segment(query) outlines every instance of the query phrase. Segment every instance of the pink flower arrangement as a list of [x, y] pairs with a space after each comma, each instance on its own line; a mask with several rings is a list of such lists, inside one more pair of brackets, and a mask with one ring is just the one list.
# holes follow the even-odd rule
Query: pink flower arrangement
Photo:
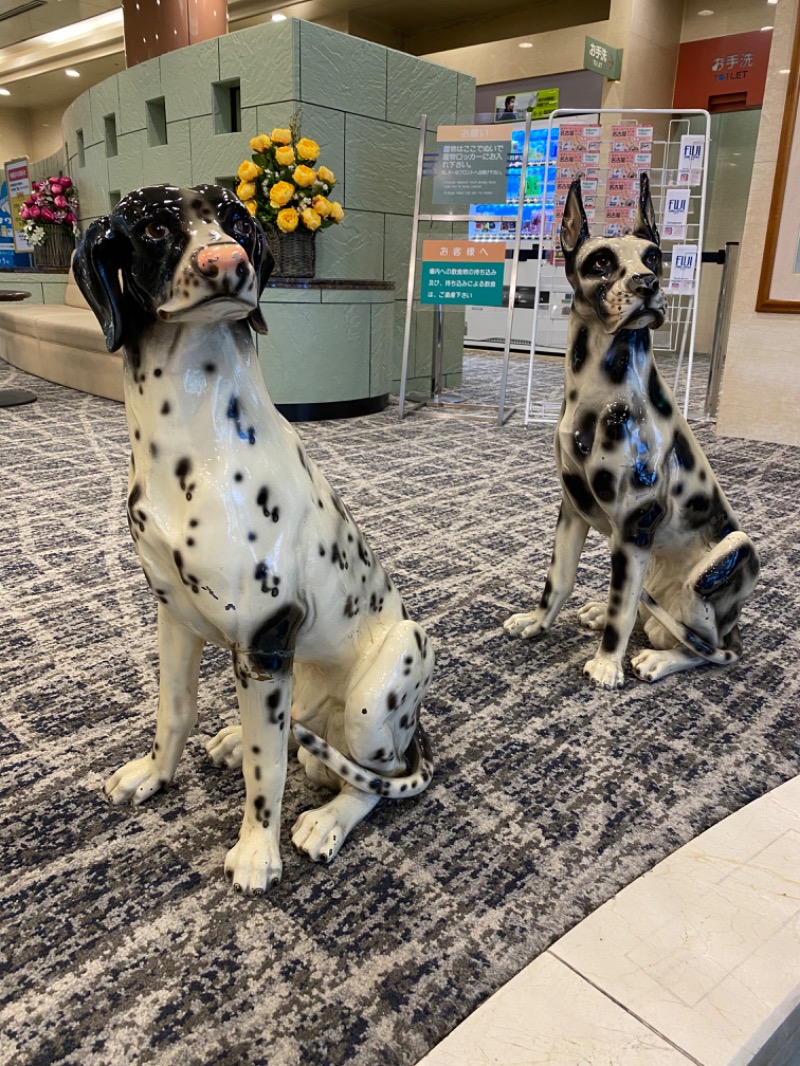
[[78, 214], [78, 203], [76, 190], [71, 178], [65, 175], [50, 177], [42, 182], [32, 182], [33, 191], [20, 210], [20, 218], [25, 222], [24, 233], [30, 243], [37, 246], [45, 243], [48, 235], [47, 225], [67, 226], [75, 237], [80, 236], [77, 224]]

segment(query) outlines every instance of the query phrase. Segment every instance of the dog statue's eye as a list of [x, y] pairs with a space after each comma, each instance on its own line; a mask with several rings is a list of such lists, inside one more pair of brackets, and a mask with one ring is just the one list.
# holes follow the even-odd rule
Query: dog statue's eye
[[613, 266], [611, 259], [606, 256], [599, 256], [592, 263], [592, 272], [599, 274], [606, 274], [610, 272]]
[[146, 236], [154, 240], [163, 240], [167, 235], [169, 231], [167, 226], [164, 223], [152, 222], [146, 226], [145, 231]]
[[644, 262], [651, 270], [655, 271], [661, 264], [661, 257], [659, 253], [655, 252], [650, 252], [644, 257]]
[[250, 225], [247, 219], [240, 217], [235, 219], [231, 227], [234, 235], [241, 238], [247, 238], [250, 234]]

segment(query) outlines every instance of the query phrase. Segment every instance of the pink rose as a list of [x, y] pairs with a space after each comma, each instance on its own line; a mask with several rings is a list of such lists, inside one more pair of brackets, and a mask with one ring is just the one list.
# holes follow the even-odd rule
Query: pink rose
[[68, 224], [74, 224], [76, 221], [76, 215], [71, 211], [66, 212], [64, 221]]
[[56, 207], [60, 209], [64, 209], [68, 207], [68, 203], [66, 198], [61, 194], [55, 196], [54, 201]]
[[55, 214], [51, 209], [47, 207], [43, 207], [40, 212], [42, 220], [45, 222], [55, 222]]
[[63, 192], [63, 188], [58, 182], [53, 182], [50, 186], [50, 192], [54, 197], [61, 196]]
[[34, 192], [38, 192], [41, 188], [41, 183], [37, 182], [33, 182], [32, 184], [32, 188]]
[[36, 205], [32, 205], [29, 209], [29, 213], [31, 218], [35, 220], [40, 217], [42, 212], [40, 208]]
[[58, 179], [63, 189], [69, 189], [72, 185], [72, 179], [66, 176], [63, 176]]
[[23, 205], [20, 210], [20, 218], [25, 221], [31, 218], [28, 206], [27, 205]]

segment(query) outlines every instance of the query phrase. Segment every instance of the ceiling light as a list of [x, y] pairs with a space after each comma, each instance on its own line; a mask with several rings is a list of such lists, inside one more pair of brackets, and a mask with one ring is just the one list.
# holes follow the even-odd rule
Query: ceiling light
[[80, 73], [72, 68], [65, 69], [65, 74], [69, 77], [76, 78], [80, 77]]
[[767, 0], [767, 3], [770, 4], [777, 4], [778, 0]]
[[710, 9], [705, 9], [698, 11], [698, 16], [710, 16], [714, 14], [714, 11]]
[[785, 69], [780, 69], [778, 73], [782, 75], [786, 75], [790, 74], [790, 69], [788, 68], [783, 68]]
[[533, 44], [530, 42], [521, 42], [523, 43], [519, 43], [518, 47], [526, 49], [533, 48]]
[[5, 88], [0, 88], [0, 95], [5, 96], [10, 96], [11, 94], [9, 90]]
[[44, 34], [34, 40], [46, 44], [59, 44], [84, 37], [88, 34], [100, 29], [117, 26], [121, 31], [123, 23], [122, 9], [118, 8], [79, 22], [58, 29]]
[[760, 31], [772, 31], [774, 27], [770, 26], [762, 26]]
[[287, 20], [287, 15], [280, 13], [273, 13], [271, 17], [272, 21], [278, 22]]

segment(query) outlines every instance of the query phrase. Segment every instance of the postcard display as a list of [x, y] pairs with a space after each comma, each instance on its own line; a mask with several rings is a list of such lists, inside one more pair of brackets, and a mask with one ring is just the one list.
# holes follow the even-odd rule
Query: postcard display
[[[553, 196], [545, 200], [545, 225], [534, 296], [531, 352], [525, 422], [556, 422], [561, 402], [549, 402], [536, 391], [535, 351], [548, 351], [541, 341], [540, 317], [563, 320], [565, 330], [572, 293], [563, 298], [556, 291], [554, 277], [564, 274], [558, 228], [570, 185], [580, 176], [584, 204], [592, 235], [620, 236], [631, 231], [636, 210], [640, 172], [648, 172], [664, 258], [662, 286], [668, 311], [666, 321], [654, 336], [654, 349], [678, 353], [674, 390], [677, 396], [684, 360], [686, 367], [683, 409], [687, 416], [695, 340], [697, 295], [705, 206], [707, 149], [711, 115], [706, 111], [634, 110], [622, 113], [617, 110], [585, 112], [564, 109], [553, 112], [548, 123], [550, 164], [543, 179], [544, 189]], [[654, 116], [665, 116], [666, 140], [654, 139]], [[704, 133], [691, 132], [689, 116], [701, 116]]]

